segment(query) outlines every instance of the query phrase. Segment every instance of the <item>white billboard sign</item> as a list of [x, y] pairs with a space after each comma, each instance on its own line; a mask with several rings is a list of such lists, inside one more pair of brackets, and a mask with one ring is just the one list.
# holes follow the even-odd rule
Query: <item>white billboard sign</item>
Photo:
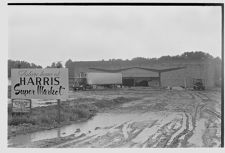
[[12, 112], [16, 113], [18, 112], [27, 113], [25, 112], [30, 112], [31, 110], [31, 100], [25, 99], [13, 99], [12, 102]]
[[69, 92], [68, 83], [68, 69], [66, 68], [50, 68], [46, 69], [12, 69], [11, 74], [11, 95], [12, 99], [67, 99], [68, 97], [68, 90]]

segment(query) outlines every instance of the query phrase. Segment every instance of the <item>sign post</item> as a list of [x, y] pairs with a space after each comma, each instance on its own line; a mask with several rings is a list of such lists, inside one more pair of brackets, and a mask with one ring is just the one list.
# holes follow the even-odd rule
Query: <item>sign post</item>
[[58, 124], [60, 124], [61, 115], [60, 112], [60, 106], [61, 108], [60, 103], [60, 99], [57, 99], [57, 103], [58, 111]]

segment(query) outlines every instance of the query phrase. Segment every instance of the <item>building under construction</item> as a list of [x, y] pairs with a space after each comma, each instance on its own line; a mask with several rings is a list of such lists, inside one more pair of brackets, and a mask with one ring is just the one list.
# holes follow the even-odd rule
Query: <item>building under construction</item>
[[197, 60], [193, 61], [170, 61], [161, 63], [157, 62], [154, 63], [146, 61], [139, 63], [132, 61], [86, 61], [74, 62], [70, 65], [69, 70], [69, 75], [71, 82], [75, 78], [85, 77], [86, 72], [93, 72], [122, 73], [122, 81], [124, 86], [139, 86], [162, 87], [169, 87], [180, 86], [190, 88], [188, 87], [193, 87], [193, 79], [200, 79], [203, 81], [205, 88], [212, 88], [221, 85], [221, 63], [219, 63], [215, 60], [207, 60], [201, 61]]

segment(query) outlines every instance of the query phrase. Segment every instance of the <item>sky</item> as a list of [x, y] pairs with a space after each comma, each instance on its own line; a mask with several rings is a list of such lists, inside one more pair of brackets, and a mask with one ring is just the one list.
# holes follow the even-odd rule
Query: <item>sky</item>
[[125, 6], [8, 6], [8, 58], [15, 60], [23, 60], [37, 64], [45, 67], [53, 62], [60, 61], [64, 64], [69, 59], [76, 61], [81, 61], [117, 59], [131, 59], [135, 57], [143, 57], [150, 58], [159, 57], [167, 55], [179, 55], [187, 51], [201, 51], [206, 52], [216, 57], [221, 57], [221, 11], [220, 7], [182, 6], [177, 7], [171, 6], [131, 6], [133, 7]]

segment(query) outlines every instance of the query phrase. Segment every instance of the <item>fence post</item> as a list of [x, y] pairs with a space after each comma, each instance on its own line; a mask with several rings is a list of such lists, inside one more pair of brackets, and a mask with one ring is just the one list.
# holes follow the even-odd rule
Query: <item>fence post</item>
[[60, 106], [61, 108], [60, 103], [60, 99], [57, 99], [57, 103], [58, 111], [58, 123], [60, 124], [61, 115], [60, 112]]
[[30, 116], [32, 112], [32, 99], [30, 99]]

